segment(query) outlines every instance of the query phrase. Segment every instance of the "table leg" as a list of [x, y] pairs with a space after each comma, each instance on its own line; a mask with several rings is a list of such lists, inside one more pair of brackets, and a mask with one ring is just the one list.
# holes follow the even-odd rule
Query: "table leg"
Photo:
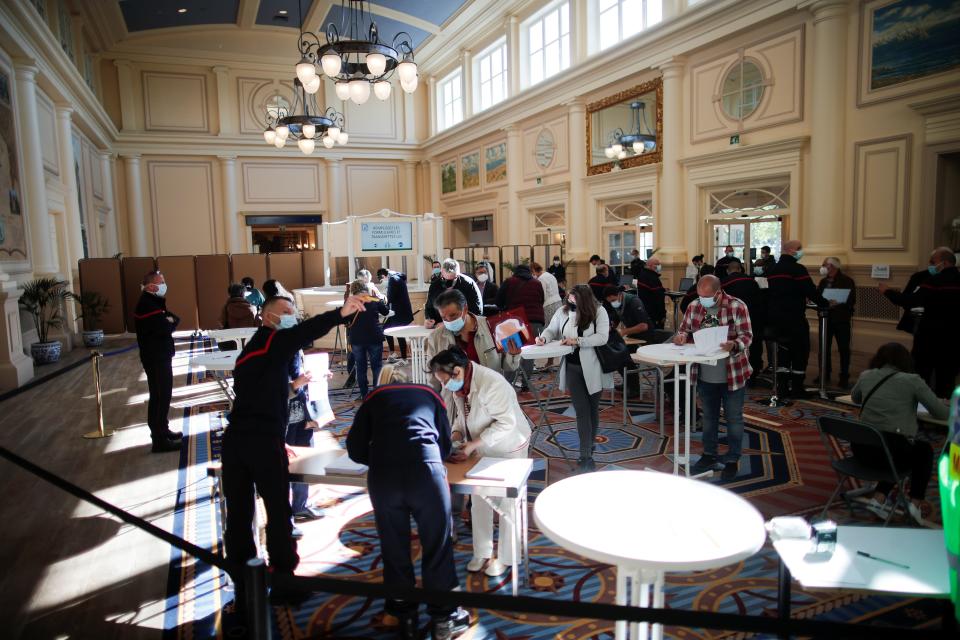
[[[630, 577], [630, 605], [636, 607], [638, 606], [649, 607], [649, 586], [646, 582], [643, 570], [632, 573]], [[645, 622], [640, 623], [634, 622], [629, 623], [629, 635], [632, 640], [636, 640], [640, 638], [648, 639], [649, 629], [649, 624]]]
[[656, 368], [658, 379], [658, 384], [659, 402], [658, 406], [659, 428], [659, 433], [662, 437], [664, 434], [664, 398], [665, 376], [662, 368], [658, 366]]
[[692, 396], [691, 373], [691, 364], [686, 364], [686, 374], [684, 375], [685, 395], [684, 437], [684, 445], [683, 462], [685, 475], [689, 477], [690, 473], [690, 446], [691, 416], [695, 411], [696, 405]]
[[[520, 521], [518, 508], [520, 503], [520, 498], [518, 497], [510, 500], [513, 510], [512, 519], [512, 533], [511, 538], [512, 560], [511, 574], [512, 584], [512, 596], [518, 596], [519, 572], [519, 565], [521, 561], [518, 552], [518, 547], [517, 540], [520, 533]], [[500, 525], [503, 526], [503, 521]]]
[[424, 338], [409, 338], [411, 350], [411, 381], [415, 384], [427, 384], [425, 369], [426, 367], [424, 347]]
[[[778, 619], [783, 622], [789, 620], [790, 616], [791, 582], [791, 574], [782, 559], [778, 557], [778, 588], [777, 611]], [[790, 633], [785, 633], [777, 636], [782, 639], [789, 639]]]
[[[542, 400], [540, 392], [533, 386], [522, 367], [518, 368], [519, 373], [536, 400], [540, 416], [537, 422], [535, 431], [538, 433], [545, 423], [555, 440], [563, 458], [573, 466], [573, 462], [568, 456], [563, 446], [559, 442], [556, 437], [556, 433], [552, 425], [547, 418], [547, 413], [554, 389], [558, 387], [559, 381], [560, 369], [558, 365], [556, 376], [552, 385], [548, 386], [548, 393], [545, 401]], [[531, 434], [531, 446], [533, 441], [533, 434]]]
[[528, 513], [528, 493], [526, 485], [524, 485], [521, 494], [520, 521], [520, 529], [522, 537], [522, 555], [524, 566], [524, 570], [523, 581], [525, 586], [529, 588], [530, 584], [529, 534]]
[[820, 334], [820, 346], [819, 369], [820, 373], [819, 378], [819, 397], [822, 399], [829, 399], [826, 389], [826, 383], [825, 374], [829, 355], [827, 351], [827, 329], [828, 313], [817, 311], [820, 318], [819, 326]]
[[[661, 610], [664, 606], [664, 590], [665, 574], [661, 571], [657, 571], [653, 588], [653, 599], [652, 606]], [[653, 624], [652, 634], [653, 640], [662, 640], [663, 636], [663, 624]]]
[[674, 430], [673, 439], [674, 457], [673, 474], [678, 476], [679, 470], [679, 440], [680, 436], [679, 432], [680, 426], [679, 420], [680, 396], [680, 368], [679, 364], [674, 364], [674, 412], [673, 416], [674, 422]]
[[[627, 593], [628, 571], [623, 567], [617, 567], [615, 604], [620, 605], [627, 605]], [[615, 640], [626, 640], [627, 634], [627, 621], [619, 620], [615, 622]]]

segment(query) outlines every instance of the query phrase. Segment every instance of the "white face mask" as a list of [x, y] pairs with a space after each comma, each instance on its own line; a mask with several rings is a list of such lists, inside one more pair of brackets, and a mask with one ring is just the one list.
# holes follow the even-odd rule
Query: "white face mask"
[[485, 273], [483, 273], [477, 275], [477, 280], [480, 282], [484, 283], [488, 281], [489, 279], [489, 275]]
[[829, 272], [828, 268], [824, 266], [821, 266], [819, 270], [821, 276], [827, 276]]

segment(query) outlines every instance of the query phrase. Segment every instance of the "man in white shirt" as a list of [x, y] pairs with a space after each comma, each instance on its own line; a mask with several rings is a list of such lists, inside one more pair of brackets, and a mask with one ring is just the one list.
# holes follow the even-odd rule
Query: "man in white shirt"
[[532, 262], [531, 267], [534, 277], [538, 279], [543, 289], [544, 295], [544, 326], [548, 325], [553, 315], [562, 305], [562, 301], [559, 292], [559, 286], [557, 280], [552, 274], [548, 272], [537, 262]]

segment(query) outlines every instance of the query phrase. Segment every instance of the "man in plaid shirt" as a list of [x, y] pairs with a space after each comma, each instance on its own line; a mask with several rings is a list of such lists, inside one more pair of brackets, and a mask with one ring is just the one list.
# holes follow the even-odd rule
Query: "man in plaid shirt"
[[[693, 380], [699, 377], [697, 388], [701, 400], [703, 420], [703, 454], [690, 471], [695, 474], [722, 469], [721, 478], [728, 481], [736, 476], [741, 453], [744, 424], [742, 412], [746, 385], [752, 371], [749, 361], [749, 350], [753, 337], [749, 312], [744, 302], [723, 292], [719, 278], [712, 275], [701, 276], [697, 284], [698, 298], [687, 307], [679, 330], [674, 339], [676, 345], [694, 341], [692, 334], [702, 328], [728, 326], [728, 340], [719, 347], [731, 355], [713, 365], [697, 364], [692, 369]], [[722, 458], [718, 456], [718, 428], [721, 401], [723, 405], [727, 426], [727, 452]]]

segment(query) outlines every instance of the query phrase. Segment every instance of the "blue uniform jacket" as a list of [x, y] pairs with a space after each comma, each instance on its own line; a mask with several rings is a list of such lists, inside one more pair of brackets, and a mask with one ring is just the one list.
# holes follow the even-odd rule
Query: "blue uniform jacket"
[[445, 406], [439, 395], [429, 386], [410, 384], [391, 384], [378, 387], [370, 392], [358, 411], [346, 440], [347, 451], [351, 459], [374, 469], [400, 467], [419, 462], [443, 462], [451, 452], [451, 433]]
[[[165, 298], [143, 291], [134, 311], [135, 328], [141, 361], [146, 362], [154, 362], [172, 358], [175, 352], [175, 348], [172, 335], [181, 319], [166, 309], [166, 303]], [[167, 318], [173, 318], [173, 323]]]

